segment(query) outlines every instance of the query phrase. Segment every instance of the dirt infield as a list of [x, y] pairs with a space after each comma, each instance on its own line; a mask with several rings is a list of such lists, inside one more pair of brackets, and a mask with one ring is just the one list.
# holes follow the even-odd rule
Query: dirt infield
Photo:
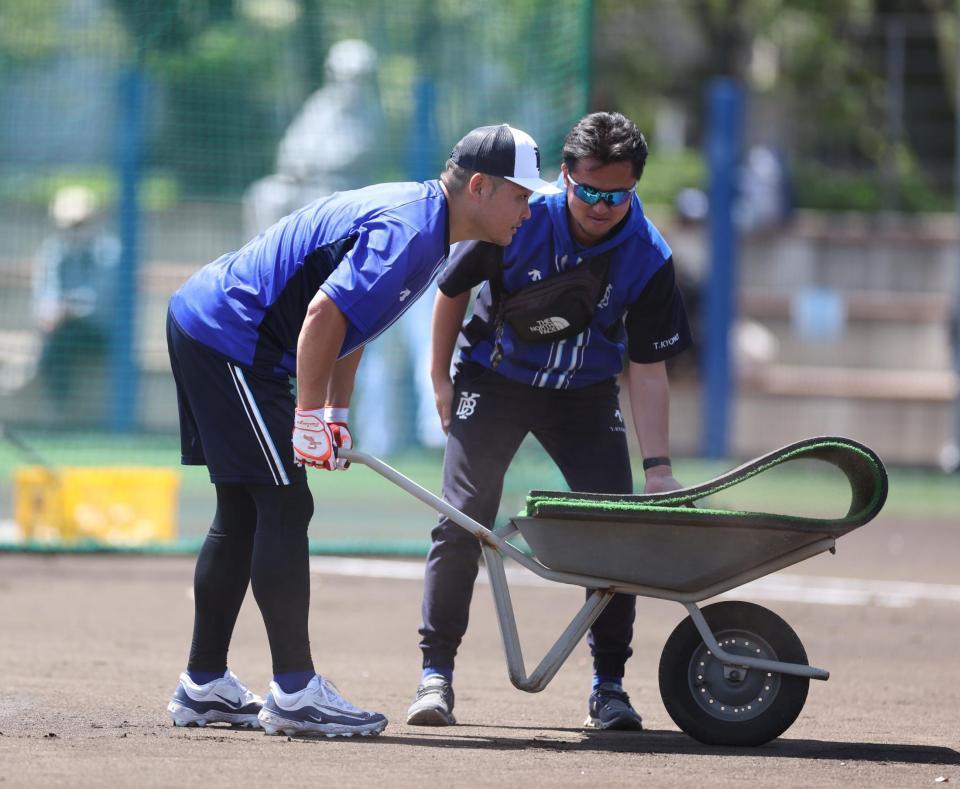
[[[812, 663], [832, 670], [829, 682], [813, 682], [804, 712], [784, 737], [756, 750], [703, 747], [678, 731], [660, 702], [656, 676], [660, 649], [684, 612], [677, 604], [640, 600], [634, 658], [628, 668], [627, 687], [648, 728], [642, 733], [588, 733], [581, 729], [589, 683], [589, 658], [582, 643], [545, 692], [530, 696], [509, 685], [488, 587], [479, 586], [456, 677], [458, 727], [445, 729], [406, 727], [402, 720], [420, 675], [417, 636], [421, 582], [314, 574], [311, 630], [316, 664], [353, 702], [385, 712], [392, 722], [379, 738], [296, 740], [222, 728], [181, 730], [171, 727], [163, 709], [186, 657], [192, 619], [192, 559], [0, 555], [0, 785], [5, 787], [78, 786], [332, 786], [697, 786], [928, 786], [941, 777], [960, 785], [960, 684], [956, 679], [960, 636], [960, 603], [920, 601], [907, 607], [760, 602], [780, 613], [802, 637]], [[890, 578], [957, 583], [960, 527], [943, 524], [904, 545], [892, 540], [893, 524], [877, 529], [874, 551], [816, 558], [795, 569], [812, 575], [860, 570], [859, 577]], [[580, 605], [581, 590], [555, 585], [511, 587], [528, 668], [538, 661]], [[248, 595], [238, 626], [229, 665], [247, 683], [262, 693], [269, 678], [269, 658], [259, 614]], [[891, 545], [902, 552], [891, 564]]]

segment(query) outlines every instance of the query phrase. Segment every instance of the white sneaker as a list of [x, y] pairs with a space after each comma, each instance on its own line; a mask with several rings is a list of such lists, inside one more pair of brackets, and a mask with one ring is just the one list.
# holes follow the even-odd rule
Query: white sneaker
[[204, 726], [213, 722], [226, 722], [236, 726], [251, 728], [259, 728], [258, 714], [263, 704], [263, 699], [249, 691], [231, 671], [227, 670], [222, 677], [202, 685], [196, 685], [185, 671], [180, 676], [178, 685], [167, 707], [167, 711], [176, 726]]
[[429, 675], [418, 687], [415, 700], [408, 709], [407, 720], [408, 725], [445, 726], [457, 724], [452, 711], [454, 706], [454, 693], [451, 683], [444, 677], [440, 675]]
[[366, 736], [379, 734], [388, 723], [384, 715], [359, 709], [342, 697], [330, 681], [317, 674], [303, 690], [290, 694], [284, 693], [276, 682], [270, 682], [270, 691], [259, 714], [259, 722], [267, 734], [285, 734], [290, 736], [299, 734], [318, 733], [330, 737], [359, 735]]

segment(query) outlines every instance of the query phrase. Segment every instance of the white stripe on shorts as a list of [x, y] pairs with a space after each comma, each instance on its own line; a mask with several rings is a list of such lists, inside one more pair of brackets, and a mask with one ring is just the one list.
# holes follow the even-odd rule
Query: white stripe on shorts
[[243, 406], [276, 484], [290, 485], [290, 482], [271, 437], [244, 377], [242, 370], [234, 365], [228, 364]]

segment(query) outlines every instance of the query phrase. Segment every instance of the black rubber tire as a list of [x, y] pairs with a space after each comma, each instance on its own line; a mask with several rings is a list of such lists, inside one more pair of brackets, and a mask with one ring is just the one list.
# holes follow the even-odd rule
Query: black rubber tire
[[[713, 659], [691, 618], [687, 617], [676, 627], [664, 646], [659, 667], [659, 683], [662, 700], [671, 718], [685, 733], [704, 744], [730, 746], [759, 746], [781, 735], [797, 719], [806, 700], [810, 679], [783, 674], [772, 674], [751, 668], [740, 682], [730, 682], [724, 674], [722, 664]], [[751, 603], [731, 601], [712, 604], [701, 611], [714, 636], [728, 652], [735, 654], [753, 654], [773, 660], [809, 665], [801, 640], [785, 621], [768, 609]], [[749, 708], [743, 700], [752, 687], [754, 691]]]

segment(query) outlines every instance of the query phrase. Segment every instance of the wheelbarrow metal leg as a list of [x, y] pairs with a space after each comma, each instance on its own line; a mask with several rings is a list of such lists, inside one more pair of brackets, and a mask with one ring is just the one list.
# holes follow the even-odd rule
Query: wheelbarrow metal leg
[[577, 644], [613, 597], [614, 592], [606, 589], [593, 589], [583, 606], [529, 677], [527, 676], [502, 557], [496, 549], [485, 544], [482, 548], [493, 595], [506, 657], [509, 677], [514, 687], [529, 692], [539, 692], [547, 686]]

